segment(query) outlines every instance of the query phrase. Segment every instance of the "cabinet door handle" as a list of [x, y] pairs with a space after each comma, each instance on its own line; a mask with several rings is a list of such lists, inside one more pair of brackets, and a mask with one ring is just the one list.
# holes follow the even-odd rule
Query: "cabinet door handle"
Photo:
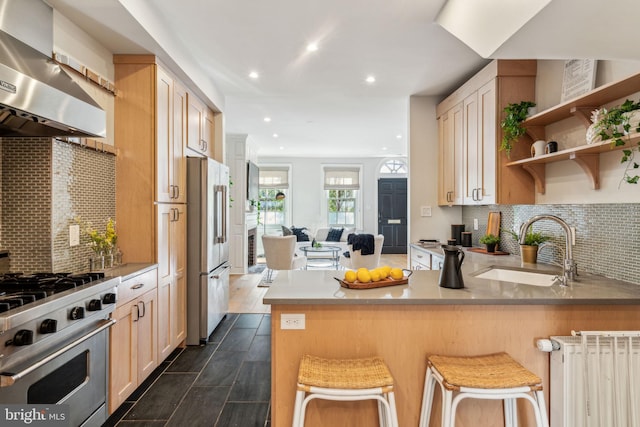
[[138, 283], [138, 284], [131, 286], [132, 291], [133, 290], [142, 288], [144, 285], [144, 283]]
[[138, 308], [142, 303], [142, 313], [139, 317], [141, 318], [145, 316], [146, 312], [146, 306], [145, 302], [141, 301], [137, 303]]
[[137, 322], [139, 320], [140, 316], [140, 312], [139, 305], [137, 304], [135, 305], [136, 311], [136, 317], [133, 321], [133, 322]]
[[175, 193], [176, 193], [175, 197], [176, 199], [180, 197], [180, 189], [178, 185], [176, 185], [175, 188]]
[[477, 201], [481, 201], [483, 199], [482, 188], [477, 188]]

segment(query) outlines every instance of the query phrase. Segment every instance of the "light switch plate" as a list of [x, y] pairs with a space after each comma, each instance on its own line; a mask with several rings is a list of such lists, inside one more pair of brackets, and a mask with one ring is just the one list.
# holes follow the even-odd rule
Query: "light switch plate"
[[69, 226], [69, 241], [70, 247], [76, 246], [80, 244], [80, 237], [79, 226], [78, 224], [74, 224]]
[[473, 228], [474, 230], [478, 230], [479, 229], [479, 225], [478, 220], [479, 219], [475, 218], [473, 220]]
[[422, 206], [421, 209], [421, 216], [424, 217], [431, 217], [432, 215], [432, 210], [431, 206]]
[[304, 330], [305, 328], [305, 314], [281, 314], [281, 330], [287, 329], [291, 329]]

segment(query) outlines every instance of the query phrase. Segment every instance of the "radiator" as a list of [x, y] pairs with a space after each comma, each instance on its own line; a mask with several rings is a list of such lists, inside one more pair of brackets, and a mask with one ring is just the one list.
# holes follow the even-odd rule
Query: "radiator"
[[598, 331], [573, 333], [575, 336], [561, 336], [551, 337], [550, 374], [550, 427], [623, 427], [640, 426], [640, 331]]

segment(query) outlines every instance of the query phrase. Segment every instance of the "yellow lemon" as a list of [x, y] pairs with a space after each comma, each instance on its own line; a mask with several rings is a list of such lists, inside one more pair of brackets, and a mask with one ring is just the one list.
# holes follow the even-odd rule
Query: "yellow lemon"
[[359, 282], [366, 283], [371, 282], [371, 275], [367, 268], [362, 268], [357, 270], [357, 278]]
[[349, 270], [345, 272], [344, 279], [347, 282], [351, 283], [355, 282], [357, 278], [357, 274], [355, 271]]
[[403, 278], [405, 276], [404, 275], [403, 271], [399, 268], [392, 268], [389, 273], [391, 278], [395, 280], [399, 280]]
[[392, 268], [386, 265], [385, 266], [379, 267], [379, 269], [381, 272], [381, 276], [384, 278], [388, 277], [391, 269]]
[[372, 281], [375, 282], [381, 280], [381, 276], [379, 271], [376, 269], [370, 271], [370, 276]]

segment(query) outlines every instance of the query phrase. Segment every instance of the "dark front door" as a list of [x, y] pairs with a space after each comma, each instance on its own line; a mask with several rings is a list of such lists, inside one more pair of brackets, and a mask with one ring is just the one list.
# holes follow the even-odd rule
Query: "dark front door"
[[378, 233], [384, 235], [384, 243], [382, 253], [393, 254], [403, 254], [407, 253], [407, 178], [384, 178], [378, 180]]

